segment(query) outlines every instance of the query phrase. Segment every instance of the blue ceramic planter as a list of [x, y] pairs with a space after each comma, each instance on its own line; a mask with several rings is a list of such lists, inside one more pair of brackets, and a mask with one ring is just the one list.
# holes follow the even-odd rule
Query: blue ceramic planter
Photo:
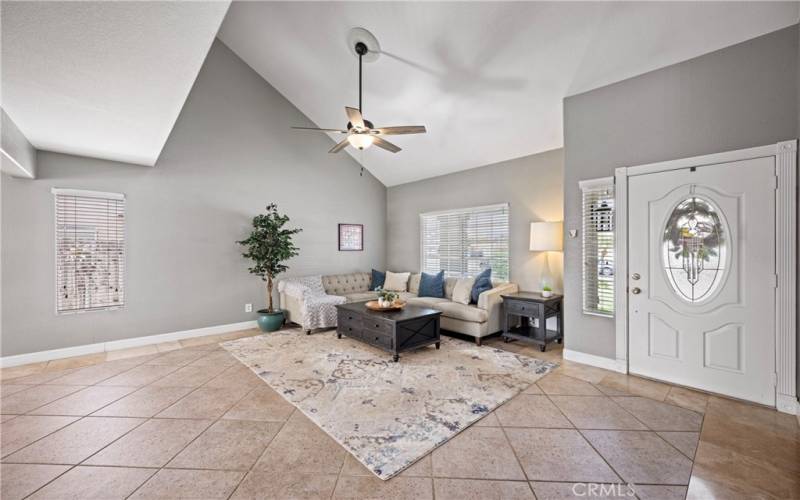
[[272, 332], [278, 330], [284, 322], [284, 316], [283, 311], [276, 311], [271, 313], [266, 310], [258, 310], [259, 315], [257, 322], [262, 332]]

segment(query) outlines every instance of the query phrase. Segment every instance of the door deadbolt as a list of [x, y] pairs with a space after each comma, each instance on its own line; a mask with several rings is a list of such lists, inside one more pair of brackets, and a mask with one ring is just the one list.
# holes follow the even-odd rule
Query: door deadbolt
[[640, 288], [636, 287], [634, 287], [631, 291], [632, 294], [637, 295], [641, 293], [641, 292]]
[[641, 277], [639, 273], [633, 273], [631, 277], [631, 279], [635, 280], [639, 280]]

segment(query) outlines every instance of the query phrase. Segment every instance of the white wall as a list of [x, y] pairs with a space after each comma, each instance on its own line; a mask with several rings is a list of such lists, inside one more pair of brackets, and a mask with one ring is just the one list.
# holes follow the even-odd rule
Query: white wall
[[0, 153], [0, 172], [17, 177], [35, 178], [36, 174], [36, 150], [30, 143], [3, 109], [0, 109], [0, 145], [3, 149]]

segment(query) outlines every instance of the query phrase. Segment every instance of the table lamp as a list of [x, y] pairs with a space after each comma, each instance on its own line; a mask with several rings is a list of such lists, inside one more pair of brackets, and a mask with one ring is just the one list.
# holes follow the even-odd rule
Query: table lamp
[[541, 281], [542, 295], [548, 297], [552, 295], [553, 280], [549, 263], [549, 252], [556, 251], [562, 251], [563, 247], [563, 227], [562, 222], [533, 222], [530, 226], [530, 251], [544, 252], [544, 266], [541, 276]]

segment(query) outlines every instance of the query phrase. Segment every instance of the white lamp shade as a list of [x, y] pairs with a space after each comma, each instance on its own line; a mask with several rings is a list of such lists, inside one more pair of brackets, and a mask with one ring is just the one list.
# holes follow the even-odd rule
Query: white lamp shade
[[530, 251], [561, 251], [563, 248], [563, 227], [562, 222], [532, 222], [530, 228]]

